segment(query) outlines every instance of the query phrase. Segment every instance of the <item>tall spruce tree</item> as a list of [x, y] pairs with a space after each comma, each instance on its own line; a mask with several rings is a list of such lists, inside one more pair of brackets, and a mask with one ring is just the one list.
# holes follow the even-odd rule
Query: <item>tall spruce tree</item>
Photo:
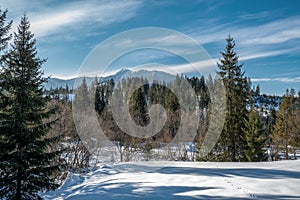
[[41, 66], [46, 61], [37, 57], [36, 42], [33, 34], [30, 30], [30, 24], [28, 18], [24, 15], [21, 20], [16, 33], [14, 33], [14, 39], [10, 50], [5, 56], [1, 73], [0, 90], [0, 131], [1, 135], [0, 140], [1, 145], [0, 156], [1, 173], [0, 180], [0, 198], [13, 199], [17, 200], [24, 199], [40, 199], [38, 192], [51, 189], [55, 189], [57, 185], [52, 177], [53, 173], [60, 170], [59, 166], [53, 164], [52, 161], [59, 155], [58, 151], [54, 152], [50, 152], [48, 147], [59, 140], [59, 137], [52, 138], [46, 137], [51, 124], [55, 122], [48, 119], [55, 111], [54, 109], [46, 110], [47, 101], [43, 96], [43, 89], [42, 84], [47, 80], [42, 77]]
[[[6, 21], [7, 15], [7, 10], [3, 11], [2, 11], [0, 7], [0, 84], [3, 80], [3, 78], [2, 74], [4, 70], [3, 66], [3, 62], [7, 48], [8, 44], [8, 42], [11, 38], [11, 36], [9, 33], [12, 23], [11, 21], [9, 22]], [[6, 156], [7, 151], [5, 149], [7, 145], [8, 145], [6, 141], [6, 137], [3, 131], [2, 124], [2, 120], [6, 117], [2, 115], [3, 111], [2, 107], [0, 107], [0, 197], [2, 200], [5, 196], [4, 186], [5, 187], [3, 180], [7, 177], [5, 177], [7, 173], [6, 171], [4, 156]], [[0, 86], [0, 96], [3, 91], [1, 85]], [[0, 99], [0, 105], [2, 105], [2, 103], [3, 99], [1, 97]]]
[[223, 131], [221, 135], [220, 145], [222, 146], [223, 161], [242, 161], [244, 158], [245, 136], [242, 130], [244, 126], [244, 121], [247, 117], [247, 113], [246, 106], [248, 95], [249, 86], [247, 80], [244, 76], [244, 72], [241, 70], [242, 66], [238, 62], [238, 56], [234, 50], [235, 42], [230, 35], [226, 40], [227, 44], [224, 52], [221, 52], [222, 58], [220, 59], [220, 63], [218, 63], [220, 77], [222, 78], [224, 82], [227, 99], [227, 114], [225, 123]]

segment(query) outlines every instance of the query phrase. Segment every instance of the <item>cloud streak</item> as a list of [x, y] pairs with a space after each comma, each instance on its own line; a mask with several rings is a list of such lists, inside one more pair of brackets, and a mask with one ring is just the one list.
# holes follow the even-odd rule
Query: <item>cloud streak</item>
[[246, 27], [242, 25], [245, 18], [250, 19], [256, 18], [262, 15], [271, 15], [270, 11], [261, 13], [244, 15], [238, 19], [230, 23], [224, 23], [216, 25], [210, 25], [206, 27], [201, 27], [201, 29], [197, 29], [191, 28], [187, 33], [201, 44], [206, 45], [212, 44], [220, 46], [224, 46], [224, 38], [226, 38], [228, 34], [232, 35], [238, 44], [237, 48], [238, 52], [241, 56], [241, 60], [254, 59], [254, 58], [269, 57], [295, 52], [297, 53], [299, 49], [295, 48], [294, 41], [300, 39], [300, 16], [293, 16], [282, 19], [270, 21], [269, 23], [257, 24]]
[[300, 16], [295, 16], [286, 18], [259, 25], [245, 27], [241, 26], [242, 21], [237, 21], [230, 23], [225, 23], [208, 27], [201, 27], [201, 29], [195, 29], [193, 28], [187, 32], [189, 34], [203, 44], [218, 42], [223, 41], [225, 37], [229, 34], [233, 35], [236, 39], [240, 41], [240, 44], [244, 45], [253, 44], [277, 44], [291, 40], [300, 38]]
[[290, 49], [277, 50], [271, 51], [265, 51], [254, 53], [248, 52], [248, 53], [243, 55], [239, 57], [239, 61], [251, 60], [252, 59], [268, 57], [280, 55], [287, 54], [290, 52], [295, 50], [295, 48]]
[[243, 20], [257, 20], [273, 16], [273, 13], [269, 11], [261, 11], [263, 12], [253, 13], [249, 13], [240, 15], [239, 18]]
[[[47, 7], [46, 4], [34, 4], [35, 6], [31, 6], [27, 14], [30, 18], [32, 31], [34, 32], [36, 37], [43, 37], [51, 35], [67, 34], [71, 33], [75, 35], [79, 32], [85, 30], [89, 32], [95, 28], [111, 24], [125, 21], [135, 16], [142, 4], [140, 0], [118, 1], [98, 1], [94, 0], [86, 1], [81, 0], [81, 1], [62, 3]], [[25, 11], [21, 12], [23, 3], [17, 7], [19, 14], [23, 14]], [[14, 18], [20, 18], [14, 11]], [[19, 21], [19, 19], [15, 19], [14, 21]], [[12, 4], [9, 2], [8, 6]]]
[[248, 44], [277, 44], [285, 42], [291, 40], [300, 38], [300, 16], [294, 16], [292, 17], [291, 17], [275, 21], [259, 26], [251, 28], [247, 28], [242, 31], [242, 33], [245, 33], [248, 39], [245, 38], [244, 42], [241, 43]]
[[287, 77], [281, 77], [277, 78], [252, 78], [251, 81], [254, 82], [268, 82], [272, 81], [285, 83], [300, 83], [300, 77], [291, 77], [293, 78]]

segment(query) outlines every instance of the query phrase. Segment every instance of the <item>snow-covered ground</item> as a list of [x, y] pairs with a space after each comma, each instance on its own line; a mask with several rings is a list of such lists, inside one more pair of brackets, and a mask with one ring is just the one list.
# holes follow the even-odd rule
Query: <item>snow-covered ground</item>
[[75, 174], [69, 173], [68, 178], [63, 185], [58, 190], [45, 193], [42, 197], [50, 200], [73, 199], [83, 200], [114, 199], [126, 200], [135, 199], [149, 199], [153, 200], [160, 199], [183, 199], [187, 200], [192, 199], [289, 199], [300, 199], [300, 160], [288, 161], [257, 163], [233, 163], [189, 162], [123, 163], [110, 166], [104, 166], [92, 169], [88, 172], [80, 174]]

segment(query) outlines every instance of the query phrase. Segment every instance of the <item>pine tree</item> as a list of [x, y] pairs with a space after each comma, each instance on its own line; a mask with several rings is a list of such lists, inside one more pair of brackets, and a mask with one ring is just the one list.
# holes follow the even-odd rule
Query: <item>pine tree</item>
[[96, 87], [95, 96], [95, 109], [98, 114], [99, 114], [100, 116], [103, 111], [106, 105], [105, 94], [104, 96], [104, 91], [107, 86], [105, 85], [99, 85]]
[[85, 111], [88, 107], [89, 109], [90, 103], [90, 94], [88, 89], [88, 85], [87, 85], [85, 77], [84, 77], [81, 84], [80, 85], [77, 90], [75, 97], [74, 104], [76, 104], [76, 108], [80, 110], [77, 111], [80, 112]]
[[96, 89], [99, 84], [97, 76], [96, 76], [94, 80], [93, 80], [89, 89], [89, 96], [90, 94], [89, 98], [91, 102], [95, 102]]
[[[0, 7], [0, 56], [3, 56], [3, 51], [7, 48], [9, 40], [11, 39], [11, 35], [9, 33], [10, 27], [11, 29], [12, 21], [8, 21], [10, 22], [6, 23], [7, 11], [8, 10], [2, 11]], [[2, 58], [1, 59], [2, 61]]]
[[145, 100], [145, 96], [143, 90], [140, 88], [138, 88], [133, 94], [129, 103], [129, 108], [130, 114], [131, 114], [133, 119], [136, 123], [138, 125], [142, 126], [146, 126], [149, 122], [149, 118], [146, 101]]
[[256, 87], [255, 92], [255, 96], [259, 96], [260, 94], [260, 86], [259, 83]]
[[220, 69], [218, 73], [224, 82], [227, 98], [227, 113], [226, 120], [223, 131], [221, 135], [221, 145], [223, 149], [223, 161], [240, 161], [244, 159], [243, 150], [245, 146], [245, 138], [242, 129], [244, 126], [243, 120], [247, 118], [246, 101], [248, 96], [249, 86], [247, 82], [247, 78], [244, 77], [244, 72], [242, 72], [242, 65], [238, 65], [238, 56], [234, 50], [235, 42], [230, 35], [226, 40], [227, 44], [224, 52], [221, 52], [222, 58], [218, 64], [219, 69]]
[[266, 139], [266, 144], [268, 148], [270, 148], [272, 143], [272, 132], [274, 131], [274, 127], [276, 122], [276, 111], [274, 107], [272, 106], [270, 109], [269, 114], [266, 118], [266, 120], [265, 124], [266, 128], [265, 132], [267, 140]]
[[289, 150], [288, 148], [291, 138], [289, 125], [289, 121], [291, 121], [292, 111], [292, 107], [293, 107], [291, 98], [293, 98], [289, 93], [287, 89], [287, 94], [283, 96], [283, 98], [280, 104], [280, 106], [275, 126], [274, 125], [274, 130], [272, 134], [272, 142], [274, 146], [275, 150], [275, 154], [277, 154], [277, 157], [280, 151], [284, 151], [285, 153], [285, 159], [289, 159], [288, 154]]
[[[6, 22], [7, 10], [3, 11], [0, 9], [0, 85], [1, 83], [3, 79], [2, 74], [4, 69], [3, 64], [4, 56], [6, 49], [7, 51], [8, 42], [11, 38], [11, 36], [9, 33], [9, 31], [11, 27], [12, 22]], [[3, 131], [2, 124], [2, 119], [6, 116], [3, 116], [3, 110], [1, 106], [0, 108], [0, 159], [0, 199], [4, 198], [5, 194], [5, 189], [4, 191], [5, 183], [1, 181], [6, 178], [6, 174], [8, 174], [4, 164], [4, 156], [6, 156], [7, 152], [5, 149], [7, 145], [5, 139], [6, 141], [6, 137]], [[0, 86], [0, 98], [3, 91], [1, 84]], [[0, 105], [2, 105], [3, 101], [1, 97], [0, 100]]]
[[52, 162], [60, 152], [54, 152], [48, 151], [50, 146], [59, 140], [59, 137], [51, 138], [47, 136], [50, 126], [55, 122], [48, 119], [55, 111], [55, 109], [46, 110], [47, 101], [43, 96], [43, 89], [42, 84], [47, 80], [42, 77], [41, 67], [45, 60], [37, 58], [36, 41], [33, 34], [30, 30], [30, 24], [25, 14], [22, 18], [14, 37], [12, 48], [5, 56], [3, 67], [1, 74], [0, 89], [0, 131], [1, 135], [0, 140], [1, 151], [0, 152], [1, 177], [0, 184], [0, 198], [13, 199], [40, 199], [38, 192], [51, 189], [55, 189], [57, 187], [52, 176], [54, 172], [59, 171], [59, 166], [53, 164]]
[[243, 130], [245, 134], [246, 143], [247, 145], [244, 151], [245, 152], [245, 156], [247, 161], [252, 162], [265, 161], [266, 159], [263, 148], [266, 140], [264, 137], [265, 133], [264, 132], [263, 125], [261, 121], [260, 117], [257, 111], [252, 108], [250, 112], [249, 113], [249, 120], [244, 119], [245, 127]]
[[300, 92], [299, 90], [297, 97], [295, 101], [295, 109], [293, 113], [291, 125], [292, 125], [292, 135], [293, 139], [292, 140], [292, 144], [294, 147], [295, 148], [299, 148], [300, 144]]

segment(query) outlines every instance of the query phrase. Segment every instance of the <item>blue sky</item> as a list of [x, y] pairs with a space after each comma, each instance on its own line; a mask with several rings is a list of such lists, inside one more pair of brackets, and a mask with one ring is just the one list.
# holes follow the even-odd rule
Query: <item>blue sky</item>
[[[233, 0], [224, 1], [210, 0], [187, 1], [141, 0], [112, 1], [92, 0], [66, 1], [46, 0], [42, 1], [34, 0], [0, 0], [1, 9], [9, 8], [9, 19], [13, 19], [15, 27], [25, 11], [31, 22], [33, 31], [37, 40], [39, 56], [48, 59], [43, 68], [46, 75], [52, 75], [52, 77], [67, 78], [75, 77], [80, 66], [88, 54], [100, 43], [114, 35], [133, 28], [150, 27], [160, 27], [175, 30], [185, 34], [194, 39], [198, 44], [202, 45], [209, 55], [215, 62], [220, 56], [220, 51], [224, 50], [226, 37], [230, 34], [236, 41], [236, 51], [240, 57], [240, 62], [244, 64], [243, 68], [251, 79], [254, 85], [260, 84], [262, 92], [270, 94], [283, 94], [287, 88], [300, 89], [300, 1], [292, 0], [283, 1]], [[119, 68], [128, 67], [154, 62], [163, 64], [182, 65], [183, 61], [165, 52], [144, 50], [116, 62]]]

